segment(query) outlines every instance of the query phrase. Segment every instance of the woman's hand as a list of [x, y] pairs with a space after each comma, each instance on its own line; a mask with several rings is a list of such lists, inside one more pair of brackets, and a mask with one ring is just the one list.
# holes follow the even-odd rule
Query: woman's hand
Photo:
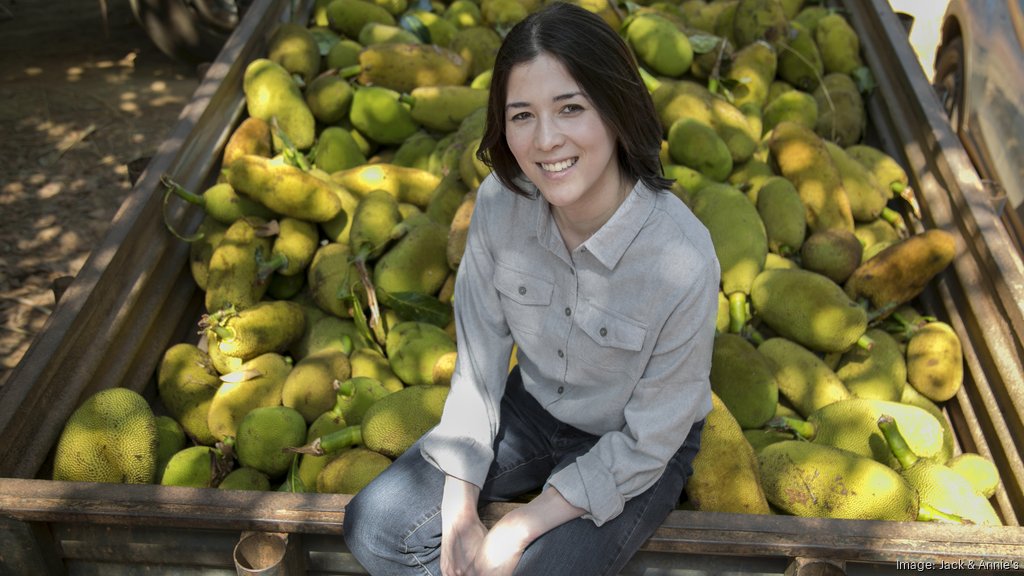
[[527, 545], [533, 540], [529, 538], [525, 524], [506, 517], [494, 525], [487, 534], [473, 561], [473, 574], [480, 576], [510, 576], [516, 567]]
[[487, 529], [481, 521], [477, 511], [479, 488], [468, 482], [449, 476], [446, 480], [442, 502], [442, 532], [440, 565], [443, 576], [472, 576], [473, 562], [487, 534]]

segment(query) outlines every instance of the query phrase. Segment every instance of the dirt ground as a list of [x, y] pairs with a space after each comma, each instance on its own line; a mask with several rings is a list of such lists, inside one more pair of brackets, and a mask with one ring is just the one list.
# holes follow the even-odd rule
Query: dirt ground
[[100, 0], [0, 0], [0, 241], [0, 386], [4, 383], [47, 320], [55, 304], [53, 284], [60, 277], [73, 277], [85, 261], [91, 248], [103, 237], [116, 211], [131, 189], [129, 165], [141, 171], [147, 157], [152, 156], [200, 82], [195, 68], [172, 61], [157, 50], [134, 20], [127, 0], [110, 0], [105, 23]]

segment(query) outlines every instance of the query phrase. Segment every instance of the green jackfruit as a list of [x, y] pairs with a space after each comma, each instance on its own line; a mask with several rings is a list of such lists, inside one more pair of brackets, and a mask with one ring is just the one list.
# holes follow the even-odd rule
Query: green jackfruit
[[775, 175], [771, 167], [765, 162], [757, 158], [752, 158], [747, 161], [734, 167], [726, 181], [744, 192], [752, 202], [756, 205], [761, 188]]
[[954, 457], [956, 451], [955, 440], [955, 433], [949, 420], [941, 408], [932, 401], [920, 393], [912, 386], [903, 386], [903, 394], [900, 400], [901, 403], [918, 407], [930, 413], [940, 424], [943, 430], [943, 442], [941, 452], [933, 457], [942, 462], [947, 462]]
[[222, 472], [228, 465], [216, 449], [200, 445], [187, 447], [173, 455], [168, 462], [161, 480], [161, 485], [200, 488], [207, 488], [216, 487], [223, 476]]
[[152, 483], [155, 477], [157, 462], [157, 431], [155, 418], [146, 400], [136, 392], [125, 388], [109, 388], [95, 393], [87, 398], [72, 414], [64, 426], [54, 451], [53, 479], [59, 481], [129, 483]]
[[759, 111], [764, 108], [767, 102], [770, 85], [776, 75], [778, 60], [776, 51], [771, 44], [760, 40], [748, 44], [734, 53], [732, 61], [725, 74], [725, 78], [736, 83], [730, 90], [733, 97], [733, 103], [741, 108], [749, 104]]
[[239, 463], [243, 466], [255, 469], [272, 478], [283, 476], [288, 470], [292, 462], [294, 455], [283, 448], [302, 446], [306, 436], [306, 421], [298, 411], [286, 406], [265, 406], [252, 409], [239, 422], [234, 446]]
[[395, 239], [396, 228], [402, 219], [397, 198], [385, 190], [375, 190], [362, 197], [355, 212], [349, 238], [349, 245], [352, 253], [358, 255], [364, 254], [368, 260], [374, 260], [384, 253], [391, 241]]
[[778, 176], [771, 176], [765, 179], [758, 192], [756, 200], [756, 208], [764, 225], [769, 249], [772, 253], [784, 256], [794, 255], [798, 253], [804, 241], [806, 233], [806, 212], [797, 190], [788, 179]]
[[246, 361], [268, 352], [283, 352], [302, 335], [305, 328], [305, 316], [300, 305], [286, 300], [261, 301], [250, 307], [237, 312], [230, 310], [220, 312], [207, 316], [202, 323], [210, 339], [210, 348], [216, 346], [221, 353]]
[[255, 408], [267, 406], [277, 406], [281, 404], [281, 390], [292, 365], [285, 357], [275, 353], [266, 353], [242, 364], [239, 371], [224, 376], [228, 381], [223, 382], [212, 399], [208, 416], [208, 425], [215, 438], [223, 439], [235, 436], [240, 422], [248, 412]]
[[[335, 74], [325, 74], [314, 79], [308, 84], [304, 93], [305, 100], [313, 115], [320, 123], [330, 125], [338, 124], [347, 118], [350, 110], [354, 94], [352, 86], [344, 79]], [[320, 140], [324, 138], [321, 133]]]
[[352, 377], [368, 377], [380, 382], [388, 392], [394, 392], [403, 388], [405, 383], [394, 373], [387, 359], [383, 354], [372, 348], [367, 347], [355, 350], [350, 356], [350, 361], [352, 368]]
[[441, 181], [441, 177], [428, 171], [384, 163], [360, 166], [331, 175], [332, 180], [357, 196], [361, 197], [374, 190], [386, 190], [402, 202], [410, 203], [421, 208], [426, 208]]
[[349, 115], [350, 121], [354, 127], [378, 144], [387, 145], [399, 144], [418, 130], [419, 126], [412, 118], [411, 113], [407, 105], [400, 101], [400, 93], [381, 85], [363, 86], [356, 89]]
[[778, 399], [779, 387], [768, 359], [761, 355], [753, 345], [739, 334], [716, 334], [714, 345], [710, 378], [712, 390], [727, 407], [741, 428], [758, 428], [767, 423], [774, 415]]
[[351, 253], [346, 243], [332, 242], [319, 247], [308, 270], [308, 283], [315, 302], [323, 310], [339, 318], [352, 318], [351, 297], [354, 293], [360, 301], [360, 305], [365, 304], [366, 292], [360, 280], [357, 267], [351, 260]]
[[481, 25], [459, 28], [449, 46], [450, 50], [460, 55], [463, 60], [470, 65], [469, 76], [474, 77], [493, 68], [497, 52], [502, 42], [502, 37], [492, 28]]
[[817, 123], [818, 115], [817, 103], [812, 94], [801, 90], [791, 90], [772, 99], [765, 105], [763, 113], [763, 131], [767, 133], [780, 123], [784, 121], [794, 122], [807, 128], [813, 130]]
[[790, 180], [796, 188], [805, 207], [807, 225], [812, 232], [825, 229], [841, 229], [853, 232], [854, 221], [840, 174], [833, 164], [822, 138], [802, 125], [792, 122], [782, 122], [775, 127], [768, 143], [773, 163], [777, 166], [780, 174]]
[[325, 68], [339, 70], [352, 67], [358, 65], [358, 56], [364, 47], [351, 38], [343, 38], [333, 45], [325, 57]]
[[[345, 428], [347, 424], [341, 416], [332, 410], [319, 415], [308, 428], [306, 438], [307, 443], [313, 442], [317, 438]], [[299, 479], [304, 487], [316, 487], [316, 476], [334, 455], [301, 454], [298, 470]]]
[[626, 21], [624, 31], [626, 41], [641, 62], [657, 75], [673, 77], [679, 77], [689, 70], [693, 57], [693, 49], [686, 34], [668, 19], [654, 12], [637, 13]]
[[801, 247], [800, 254], [801, 264], [803, 268], [823, 275], [840, 285], [847, 280], [857, 267], [861, 264], [863, 256], [863, 246], [853, 232], [843, 229], [824, 229], [815, 232], [807, 237]]
[[959, 337], [949, 324], [936, 320], [925, 324], [913, 332], [906, 346], [906, 356], [907, 377], [909, 384], [922, 394], [935, 402], [943, 402], [952, 398], [962, 386], [964, 374], [964, 359], [962, 345]]
[[374, 86], [387, 88], [400, 93], [409, 93], [419, 86], [465, 85], [471, 77], [472, 70], [470, 63], [455, 51], [432, 44], [379, 44], [365, 47], [359, 56], [361, 71], [357, 81], [364, 86]]
[[378, 22], [391, 25], [397, 24], [395, 18], [385, 9], [370, 2], [362, 0], [334, 0], [327, 5], [326, 12], [327, 18], [331, 28], [352, 39], [358, 38], [360, 32], [365, 25], [370, 22]]
[[831, 141], [842, 147], [847, 147], [860, 141], [866, 122], [864, 103], [855, 83], [849, 75], [838, 73], [831, 73], [826, 75], [813, 93], [818, 107], [818, 120], [814, 131], [824, 139]]
[[792, 341], [779, 337], [766, 339], [758, 347], [758, 352], [770, 360], [781, 396], [790, 402], [799, 414], [805, 418], [825, 406], [837, 401], [852, 398], [852, 394], [831, 368], [815, 353]]
[[288, 375], [282, 387], [282, 404], [299, 412], [307, 422], [312, 422], [320, 415], [333, 407], [336, 401], [335, 385], [349, 379], [352, 372], [347, 353], [338, 348], [325, 348], [305, 357], [296, 363]]
[[471, 0], [455, 0], [447, 5], [443, 13], [444, 18], [455, 25], [457, 29], [459, 29], [482, 26], [483, 18], [478, 3]]
[[199, 198], [179, 186], [172, 187], [174, 193], [192, 203], [201, 206], [206, 213], [223, 224], [228, 225], [241, 218], [252, 217], [268, 220], [275, 218], [274, 212], [258, 202], [242, 194], [238, 194], [228, 182], [220, 182], [206, 189]]
[[367, 410], [378, 400], [391, 393], [380, 381], [375, 378], [364, 376], [354, 376], [340, 383], [333, 397], [332, 411], [340, 416], [348, 425], [357, 425], [361, 424]]
[[429, 295], [435, 295], [441, 287], [450, 272], [446, 254], [448, 239], [448, 227], [425, 218], [422, 223], [414, 227], [380, 258], [374, 266], [373, 281], [377, 288], [391, 294], [407, 292]]
[[991, 459], [975, 452], [964, 452], [947, 461], [946, 465], [955, 472], [965, 478], [971, 485], [974, 491], [986, 498], [992, 498], [1001, 483], [999, 470]]
[[385, 43], [405, 43], [418, 44], [423, 42], [417, 35], [410, 31], [395, 25], [386, 24], [378, 22], [368, 22], [361, 30], [357, 38], [358, 42], [364, 46], [370, 46]]
[[733, 159], [725, 142], [710, 126], [691, 118], [680, 118], [669, 127], [668, 136], [669, 151], [673, 162], [695, 169], [714, 181], [724, 182], [733, 170]]
[[187, 440], [183, 429], [173, 417], [166, 415], [155, 416], [155, 422], [157, 433], [156, 464], [154, 476], [154, 481], [159, 484], [167, 463], [174, 454], [186, 447]]
[[842, 288], [823, 275], [802, 269], [792, 270], [777, 269], [764, 271], [755, 278], [750, 290], [750, 299], [755, 315], [780, 335], [790, 339], [812, 350], [820, 352], [843, 352], [858, 341], [867, 329], [867, 315], [865, 310], [847, 297]]
[[207, 312], [212, 313], [231, 306], [242, 309], [252, 306], [261, 300], [266, 291], [266, 283], [259, 279], [259, 254], [269, 255], [272, 243], [266, 235], [265, 222], [254, 218], [243, 218], [236, 221], [229, 227], [211, 255], [206, 282], [205, 305]]
[[785, 512], [796, 516], [851, 519], [910, 521], [918, 518], [920, 501], [916, 491], [894, 470], [874, 460], [829, 446], [796, 440], [778, 442], [765, 447], [758, 454], [763, 488], [768, 501]]
[[825, 145], [842, 180], [843, 186], [850, 204], [851, 213], [855, 221], [862, 222], [868, 222], [879, 218], [892, 193], [882, 194], [880, 186], [875, 179], [874, 175], [842, 148], [830, 141], [825, 141]]
[[227, 474], [217, 487], [219, 489], [262, 491], [270, 491], [270, 479], [264, 473], [252, 468], [246, 467], [242, 467], [234, 470]]
[[262, 119], [250, 116], [243, 120], [234, 130], [225, 145], [222, 157], [222, 166], [226, 168], [238, 157], [248, 154], [270, 157], [273, 155], [273, 148], [270, 124]]
[[743, 433], [740, 426], [721, 399], [712, 394], [712, 410], [705, 419], [700, 450], [693, 462], [693, 474], [686, 483], [685, 490], [687, 499], [698, 511], [726, 512], [754, 514], [769, 514], [770, 510], [761, 486], [756, 455]]
[[[873, 221], [865, 223], [856, 223], [854, 233], [863, 246], [865, 255], [876, 245], [882, 245], [887, 246], [900, 240], [900, 235], [896, 228], [884, 219], [880, 218]], [[867, 258], [862, 258], [862, 260], [867, 260]]]
[[943, 430], [939, 421], [924, 409], [898, 402], [860, 398], [852, 398], [831, 403], [808, 416], [805, 422], [784, 418], [785, 424], [802, 438], [818, 444], [825, 444], [867, 457], [892, 467], [898, 468], [898, 463], [891, 453], [883, 435], [877, 426], [878, 418], [884, 414], [892, 416], [896, 421], [903, 435], [916, 452], [930, 457], [942, 454]]
[[877, 184], [881, 187], [882, 195], [887, 198], [893, 194], [903, 192], [909, 184], [909, 178], [902, 166], [896, 159], [879, 149], [866, 144], [860, 143], [846, 147], [846, 153], [862, 164], [874, 177]]
[[395, 374], [408, 386], [432, 384], [434, 368], [440, 358], [450, 352], [456, 351], [455, 343], [444, 330], [434, 325], [422, 322], [408, 321], [393, 326], [388, 334], [386, 344], [386, 355]]
[[422, 86], [414, 88], [409, 95], [411, 102], [411, 117], [421, 126], [439, 132], [452, 132], [457, 130], [462, 121], [474, 111], [487, 105], [488, 91], [460, 85], [446, 85], [444, 86]]
[[198, 443], [212, 445], [217, 439], [210, 432], [207, 421], [210, 404], [220, 384], [219, 376], [214, 368], [208, 355], [193, 344], [184, 342], [172, 345], [164, 352], [157, 370], [157, 388], [161, 402], [168, 411], [180, 424], [186, 433]]
[[814, 34], [815, 41], [819, 49], [824, 67], [827, 73], [837, 72], [845, 74], [850, 74], [865, 65], [860, 56], [860, 41], [857, 33], [842, 14], [834, 12], [822, 17], [818, 22]]
[[325, 181], [309, 173], [288, 164], [282, 159], [269, 159], [248, 154], [236, 160], [228, 169], [228, 182], [238, 191], [248, 195], [279, 214], [313, 222], [325, 222], [336, 216], [342, 208], [340, 201]]
[[437, 145], [437, 140], [428, 130], [419, 130], [403, 142], [396, 150], [392, 163], [396, 165], [424, 170], [430, 170], [430, 156]]
[[779, 78], [787, 82], [803, 92], [813, 92], [819, 85], [824, 74], [824, 64], [812, 31], [797, 22], [791, 22], [790, 27], [792, 31], [791, 36], [779, 49], [778, 68], [777, 73]]
[[721, 278], [722, 290], [729, 298], [733, 309], [731, 331], [739, 332], [745, 322], [743, 307], [755, 278], [762, 272], [768, 249], [767, 238], [764, 226], [755, 207], [744, 194], [734, 187], [724, 184], [716, 184], [703, 188], [692, 197], [691, 207], [694, 213], [709, 230], [721, 268]]
[[[243, 80], [243, 90], [249, 116], [259, 118], [269, 123], [273, 118], [292, 144], [299, 150], [309, 149], [314, 143], [316, 121], [301, 92], [288, 71], [278, 64], [266, 58], [260, 58], [251, 62], [246, 68]], [[272, 132], [273, 149], [279, 151], [284, 149], [284, 142]]]
[[676, 121], [682, 118], [691, 118], [711, 126], [725, 142], [729, 149], [735, 165], [745, 162], [751, 158], [758, 147], [761, 135], [761, 126], [753, 127], [744, 113], [734, 105], [696, 82], [685, 80], [665, 80], [651, 94], [656, 109], [663, 126], [670, 126]]
[[860, 398], [876, 399], [900, 402], [907, 379], [907, 366], [900, 344], [887, 332], [878, 328], [871, 328], [865, 333], [873, 342], [870, 350], [855, 347], [844, 353], [837, 368], [836, 373], [853, 395]]
[[785, 38], [788, 27], [788, 22], [781, 3], [777, 0], [740, 0], [736, 8], [733, 24], [733, 33], [737, 46], [741, 49], [759, 40], [764, 40], [773, 44], [782, 42]]
[[369, 408], [364, 416], [362, 424], [362, 438], [366, 447], [391, 458], [397, 458], [424, 434], [438, 424], [449, 390], [448, 386], [424, 385], [405, 388], [381, 398]]
[[283, 67], [288, 73], [299, 76], [307, 86], [320, 71], [321, 58], [316, 38], [308, 27], [294, 22], [285, 22], [278, 25], [268, 41], [267, 58]]
[[918, 493], [922, 504], [959, 519], [964, 523], [998, 526], [1002, 526], [1002, 521], [988, 499], [976, 492], [969, 481], [949, 468], [930, 458], [918, 456], [909, 445], [894, 419], [886, 415], [878, 419], [877, 424], [884, 435], [893, 454], [900, 463], [900, 473]]
[[326, 494], [356, 494], [372, 480], [389, 466], [391, 462], [389, 458], [366, 448], [355, 447], [343, 452], [328, 462], [317, 475], [316, 482], [316, 492]]

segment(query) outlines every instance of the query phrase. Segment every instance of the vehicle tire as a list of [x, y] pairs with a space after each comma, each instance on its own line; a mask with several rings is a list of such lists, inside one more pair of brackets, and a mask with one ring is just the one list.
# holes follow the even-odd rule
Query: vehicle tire
[[174, 59], [191, 64], [198, 64], [213, 61], [240, 18], [237, 4], [232, 0], [129, 0], [136, 19], [156, 46], [165, 54]]
[[964, 110], [964, 49], [962, 37], [957, 36], [944, 43], [941, 48], [937, 57], [933, 82], [933, 86], [954, 129], [960, 131]]

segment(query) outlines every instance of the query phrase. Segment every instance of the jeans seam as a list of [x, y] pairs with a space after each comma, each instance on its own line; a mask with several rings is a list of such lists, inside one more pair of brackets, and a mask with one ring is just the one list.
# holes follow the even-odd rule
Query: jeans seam
[[504, 468], [498, 471], [490, 478], [492, 481], [500, 478], [525, 466], [550, 457], [550, 455], [539, 455], [527, 460], [522, 461], [510, 467]]
[[410, 551], [410, 547], [408, 541], [416, 532], [429, 522], [433, 520], [441, 511], [439, 505], [433, 509], [432, 513], [426, 515], [422, 520], [414, 525], [401, 539], [404, 548], [401, 553], [411, 556], [415, 562], [423, 571], [426, 576], [433, 576], [427, 567], [416, 554]]

